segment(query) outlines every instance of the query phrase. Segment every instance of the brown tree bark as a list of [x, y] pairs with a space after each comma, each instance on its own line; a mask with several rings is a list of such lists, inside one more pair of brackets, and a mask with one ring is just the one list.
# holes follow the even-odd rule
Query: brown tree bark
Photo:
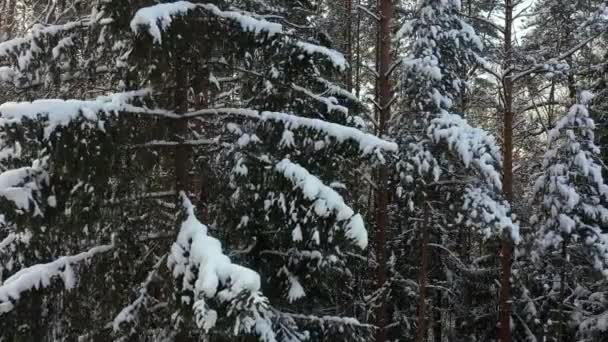
[[430, 213], [427, 205], [425, 205], [424, 212], [424, 222], [421, 228], [421, 238], [420, 242], [421, 254], [421, 266], [419, 276], [419, 300], [417, 324], [416, 342], [424, 342], [428, 331], [427, 306], [428, 288], [427, 288], [429, 268], [429, 231]]
[[[188, 179], [188, 171], [189, 149], [186, 145], [178, 145], [175, 149], [174, 161], [175, 175], [175, 190], [178, 192], [183, 191], [187, 192], [189, 190]], [[174, 93], [176, 114], [181, 114], [186, 113], [188, 109], [188, 100], [187, 98], [188, 82], [187, 72], [184, 67], [180, 58], [177, 58], [177, 62], [175, 74], [176, 78], [175, 95]], [[187, 132], [187, 120], [175, 120], [174, 131], [177, 141], [184, 139]]]
[[[512, 203], [513, 195], [513, 122], [514, 118], [513, 107], [513, 82], [510, 71], [503, 77], [504, 97], [503, 140], [503, 191], [508, 200]], [[510, 342], [511, 338], [510, 333], [510, 307], [511, 301], [510, 297], [511, 259], [511, 241], [509, 233], [505, 232], [501, 241], [501, 283], [499, 303], [500, 310], [499, 317], [500, 327], [499, 338], [500, 342]], [[504, 54], [505, 58], [503, 66], [504, 70], [510, 70], [513, 64], [512, 38], [513, 16], [514, 5], [512, 0], [505, 0]]]
[[[173, 63], [175, 81], [173, 98], [175, 111], [178, 114], [185, 114], [188, 110], [188, 92], [189, 84], [187, 64], [182, 56], [185, 56], [185, 48], [182, 41], [176, 41]], [[189, 154], [189, 148], [184, 145], [177, 145], [174, 150], [174, 162], [175, 190], [177, 194], [176, 198], [178, 209], [181, 205], [180, 192], [188, 193], [189, 189], [189, 178], [188, 174]], [[186, 119], [181, 120], [175, 120], [172, 127], [175, 141], [180, 141], [186, 138], [188, 127], [188, 123]], [[193, 341], [188, 325], [190, 323], [186, 323], [181, 326], [175, 338], [176, 342], [189, 342]], [[186, 315], [190, 315], [190, 307], [184, 307]], [[180, 294], [177, 297], [178, 303]]]
[[568, 317], [565, 310], [565, 300], [566, 302], [565, 294], [566, 284], [567, 270], [566, 272], [567, 264], [567, 249], [568, 239], [565, 239], [562, 243], [562, 252], [561, 250], [562, 261], [560, 279], [560, 288], [559, 317], [560, 324], [559, 329], [558, 342], [566, 342], [567, 326], [567, 321]]
[[[391, 114], [390, 105], [392, 100], [393, 92], [390, 77], [390, 67], [392, 59], [391, 43], [392, 21], [394, 9], [393, 0], [378, 0], [379, 18], [378, 42], [377, 53], [378, 57], [377, 64], [378, 75], [377, 86], [377, 102], [380, 107], [378, 111], [378, 135], [382, 136], [387, 133], [388, 124]], [[376, 232], [375, 241], [377, 263], [376, 278], [378, 290], [382, 288], [387, 281], [386, 270], [386, 258], [385, 253], [388, 222], [388, 203], [389, 197], [388, 190], [388, 168], [381, 164], [378, 171], [377, 188], [375, 199]], [[385, 298], [381, 298], [376, 314], [376, 324], [378, 328], [376, 336], [376, 342], [383, 342], [387, 340], [386, 326], [387, 322], [387, 307]]]
[[350, 66], [347, 71], [345, 76], [346, 78], [346, 86], [348, 91], [352, 91], [353, 87], [353, 36], [353, 17], [352, 0], [344, 0], [345, 2], [344, 6], [345, 6], [346, 17], [345, 24], [346, 25], [344, 34], [345, 38], [345, 51], [347, 58], [347, 60]]
[[358, 8], [360, 4], [361, 0], [357, 0], [357, 14], [356, 37], [356, 53], [355, 86], [354, 84], [356, 97], [358, 98], [360, 97], [361, 83], [361, 34], [360, 36], [361, 28], [361, 14]]

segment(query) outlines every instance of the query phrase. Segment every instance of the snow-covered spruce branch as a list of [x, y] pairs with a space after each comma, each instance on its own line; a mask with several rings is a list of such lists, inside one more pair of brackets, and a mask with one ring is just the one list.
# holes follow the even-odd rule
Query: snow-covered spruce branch
[[[12, 232], [8, 234], [5, 238], [0, 241], [0, 256], [7, 255], [12, 252], [15, 245], [21, 243], [28, 244], [32, 236], [32, 232], [26, 231], [24, 232]], [[2, 274], [0, 274], [0, 286], [2, 283]]]
[[[198, 10], [202, 10], [206, 14], [231, 21], [237, 23], [244, 32], [252, 33], [256, 35], [265, 34], [271, 37], [279, 34], [286, 35], [281, 24], [270, 22], [264, 19], [259, 19], [240, 11], [233, 10], [225, 11], [212, 4], [193, 3], [188, 1], [178, 1], [171, 3], [165, 3], [139, 9], [134, 16], [131, 22], [131, 28], [134, 33], [139, 33], [142, 28], [153, 38], [154, 42], [162, 44], [162, 31], [166, 30], [171, 24], [174, 17], [183, 16]], [[348, 64], [343, 55], [336, 51], [325, 47], [291, 38], [287, 37], [288, 41], [298, 48], [304, 53], [311, 55], [318, 54], [331, 61], [335, 68], [341, 71], [347, 70]]]
[[51, 25], [47, 26], [37, 25], [33, 27], [31, 31], [27, 35], [0, 43], [0, 58], [6, 57], [12, 53], [14, 53], [19, 50], [22, 46], [32, 44], [38, 39], [46, 35], [55, 36], [59, 34], [71, 31], [77, 28], [84, 28], [90, 26], [91, 22], [92, 22], [90, 17], [86, 17], [80, 20], [58, 25]]
[[333, 97], [326, 97], [319, 95], [315, 94], [310, 90], [292, 83], [292, 89], [299, 92], [320, 103], [326, 106], [328, 114], [334, 111], [340, 112], [345, 115], [348, 115], [348, 108], [345, 107], [338, 104], [338, 100]]
[[98, 113], [116, 113], [122, 111], [137, 112], [146, 113], [147, 109], [129, 105], [130, 102], [138, 98], [142, 98], [152, 94], [151, 89], [142, 89], [142, 90], [119, 93], [115, 93], [107, 96], [101, 96], [93, 100], [70, 100], [52, 99], [38, 100], [31, 102], [8, 102], [0, 105], [0, 126], [6, 126], [12, 124], [19, 124], [24, 119], [34, 120], [44, 116], [46, 120], [45, 129], [45, 138], [49, 138], [51, 134], [56, 128], [69, 125], [71, 121], [82, 115], [86, 119], [92, 121], [99, 121]]
[[24, 167], [5, 171], [0, 174], [0, 197], [4, 198], [9, 201], [14, 203], [17, 208], [21, 210], [30, 210], [33, 203], [34, 206], [34, 215], [40, 214], [38, 208], [35, 204], [33, 193], [37, 191], [40, 183], [46, 181], [48, 176], [45, 170], [45, 160], [35, 160], [31, 167]]
[[397, 145], [393, 143], [363, 132], [356, 128], [328, 122], [321, 120], [302, 117], [291, 114], [275, 112], [261, 112], [256, 110], [240, 108], [219, 108], [207, 109], [180, 114], [165, 109], [150, 109], [129, 104], [133, 100], [153, 95], [152, 89], [142, 89], [142, 90], [113, 94], [106, 96], [101, 96], [93, 100], [67, 100], [55, 99], [39, 100], [31, 102], [10, 102], [0, 105], [0, 125], [18, 124], [24, 119], [35, 119], [41, 116], [46, 117], [45, 137], [48, 138], [56, 128], [67, 125], [81, 115], [86, 119], [92, 121], [99, 120], [97, 113], [116, 113], [120, 112], [164, 117], [174, 119], [188, 119], [201, 116], [212, 115], [227, 115], [262, 121], [270, 121], [284, 124], [286, 128], [293, 129], [304, 128], [316, 131], [334, 138], [340, 143], [351, 141], [357, 142], [362, 153], [366, 155], [378, 150], [397, 152]]
[[284, 316], [292, 318], [299, 321], [303, 321], [310, 322], [323, 326], [328, 325], [349, 326], [355, 328], [374, 330], [377, 329], [377, 326], [370, 324], [362, 323], [357, 319], [352, 317], [332, 316], [320, 316], [297, 314], [281, 312], [276, 312], [280, 316]]
[[[467, 219], [467, 224], [475, 226], [479, 225], [480, 233], [488, 238], [491, 236], [502, 236], [502, 234], [510, 234], [511, 240], [518, 244], [521, 240], [519, 225], [514, 221], [510, 214], [511, 210], [509, 203], [506, 201], [496, 199], [490, 195], [496, 193], [483, 188], [470, 185], [466, 187], [463, 197], [464, 201], [463, 210], [471, 213]], [[481, 224], [475, 224], [474, 221], [481, 221]]]
[[116, 332], [120, 330], [122, 324], [130, 324], [138, 319], [139, 311], [147, 305], [149, 300], [148, 288], [154, 279], [158, 275], [158, 271], [167, 255], [163, 255], [157, 262], [149, 273], [139, 289], [139, 296], [130, 304], [122, 309], [115, 317], [112, 323], [113, 330]]
[[187, 304], [191, 304], [194, 310], [197, 326], [207, 332], [214, 327], [218, 318], [217, 311], [211, 308], [208, 302], [213, 300], [229, 305], [230, 315], [239, 315], [235, 328], [236, 332], [255, 334], [265, 341], [274, 342], [275, 338], [270, 319], [271, 314], [267, 299], [260, 293], [261, 283], [259, 274], [252, 270], [232, 263], [229, 257], [223, 253], [221, 242], [207, 234], [208, 228], [195, 217], [194, 207], [185, 193], [181, 192], [182, 206], [184, 217], [176, 242], [172, 246], [168, 261], [168, 266], [172, 271], [182, 291], [192, 291], [194, 303], [190, 303], [189, 299], [185, 299]]
[[75, 285], [75, 278], [71, 265], [77, 263], [88, 260], [97, 255], [112, 250], [114, 246], [111, 244], [94, 247], [85, 252], [75, 255], [62, 257], [50, 263], [34, 265], [21, 270], [5, 280], [4, 284], [0, 288], [0, 315], [9, 312], [14, 309], [16, 303], [21, 297], [24, 292], [49, 286], [54, 278], [62, 278], [66, 289], [72, 289]]
[[467, 121], [459, 115], [445, 112], [432, 120], [427, 132], [431, 139], [436, 143], [446, 142], [451, 150], [458, 154], [458, 155], [467, 168], [472, 164], [476, 167], [490, 186], [498, 189], [502, 189], [502, 176], [499, 168], [501, 164], [501, 157], [500, 150], [494, 137], [489, 134], [484, 130], [470, 126]]
[[130, 25], [133, 32], [138, 33], [143, 26], [158, 44], [162, 42], [162, 31], [166, 30], [170, 25], [173, 17], [182, 16], [197, 9], [201, 9], [217, 17], [235, 21], [241, 25], [243, 31], [258, 34], [265, 33], [271, 36], [283, 31], [282, 25], [264, 20], [257, 19], [251, 16], [245, 15], [236, 11], [223, 11], [213, 4], [207, 4], [193, 3], [186, 1], [178, 1], [171, 3], [165, 3], [139, 9], [133, 18]]
[[326, 79], [321, 77], [317, 77], [316, 79], [319, 83], [323, 84], [326, 88], [326, 93], [329, 95], [333, 95], [343, 97], [355, 103], [360, 103], [360, 101], [354, 94], [347, 90]]
[[377, 150], [381, 150], [391, 152], [396, 152], [398, 148], [396, 144], [382, 139], [370, 134], [365, 133], [356, 128], [328, 122], [318, 119], [313, 119], [285, 113], [275, 112], [262, 112], [250, 109], [236, 108], [216, 108], [197, 111], [184, 114], [181, 118], [185, 118], [209, 115], [231, 115], [255, 120], [276, 122], [284, 124], [287, 129], [297, 129], [299, 128], [310, 129], [336, 139], [340, 144], [350, 140], [358, 143], [360, 149], [363, 154], [368, 154]]
[[331, 214], [335, 214], [337, 222], [346, 222], [345, 235], [356, 243], [362, 249], [366, 248], [368, 243], [368, 237], [363, 220], [360, 214], [355, 214], [354, 210], [345, 204], [344, 200], [340, 194], [330, 187], [326, 186], [322, 181], [310, 173], [300, 165], [293, 163], [289, 159], [284, 159], [275, 166], [276, 171], [280, 173], [294, 184], [302, 193], [307, 200], [314, 201], [315, 212], [320, 216], [325, 217]]

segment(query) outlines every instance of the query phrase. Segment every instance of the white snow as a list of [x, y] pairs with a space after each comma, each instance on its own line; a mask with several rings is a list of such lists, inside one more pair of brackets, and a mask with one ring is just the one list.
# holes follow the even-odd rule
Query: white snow
[[362, 249], [366, 248], [368, 243], [368, 235], [362, 218], [360, 214], [355, 214], [352, 208], [346, 205], [341, 195], [330, 187], [325, 185], [321, 180], [311, 174], [304, 168], [297, 164], [293, 163], [289, 159], [284, 159], [275, 166], [276, 170], [292, 182], [295, 186], [301, 190], [305, 198], [314, 202], [314, 209], [318, 216], [326, 217], [331, 214], [335, 215], [338, 222], [346, 222], [345, 233], [347, 237], [351, 239]]

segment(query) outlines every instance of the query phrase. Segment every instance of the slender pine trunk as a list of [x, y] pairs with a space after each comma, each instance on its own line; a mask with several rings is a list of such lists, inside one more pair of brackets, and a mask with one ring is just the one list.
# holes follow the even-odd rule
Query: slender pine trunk
[[[391, 43], [392, 21], [394, 8], [392, 0], [378, 0], [379, 16], [380, 17], [378, 35], [378, 80], [377, 85], [378, 103], [380, 107], [378, 115], [378, 135], [382, 136], [387, 133], [388, 123], [391, 115], [390, 106], [393, 94], [390, 78], [390, 66], [392, 58]], [[387, 280], [385, 250], [386, 246], [388, 222], [388, 202], [389, 198], [388, 179], [388, 170], [385, 165], [381, 165], [377, 173], [376, 210], [376, 234], [375, 238], [376, 256], [378, 264], [376, 278], [378, 289], [382, 289]], [[387, 340], [386, 326], [387, 322], [387, 307], [386, 298], [381, 298], [376, 314], [376, 324], [378, 328], [376, 336], [376, 342], [383, 342]]]
[[[510, 202], [512, 202], [513, 196], [513, 121], [514, 117], [513, 108], [513, 82], [510, 72], [505, 75], [503, 82], [504, 94], [503, 140], [503, 191]], [[501, 283], [499, 303], [500, 311], [499, 315], [500, 329], [499, 338], [500, 342], [511, 342], [510, 325], [511, 308], [510, 289], [512, 247], [511, 238], [506, 231], [501, 240]], [[512, 38], [513, 16], [514, 9], [513, 0], [505, 0], [505, 21], [504, 44], [504, 53], [505, 57], [504, 66], [504, 70], [509, 70], [513, 64]]]

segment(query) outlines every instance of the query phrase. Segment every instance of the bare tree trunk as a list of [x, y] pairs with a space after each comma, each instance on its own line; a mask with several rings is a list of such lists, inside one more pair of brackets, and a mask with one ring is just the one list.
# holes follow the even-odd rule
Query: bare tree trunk
[[424, 342], [425, 340], [428, 329], [427, 310], [427, 304], [428, 290], [427, 286], [429, 269], [429, 231], [430, 213], [428, 209], [428, 205], [425, 205], [424, 212], [424, 222], [421, 228], [421, 238], [420, 242], [421, 256], [421, 266], [419, 276], [419, 299], [417, 325], [416, 342]]
[[[506, 74], [503, 80], [504, 92], [503, 142], [503, 191], [510, 202], [513, 198], [513, 117], [513, 81], [510, 74]], [[500, 311], [499, 315], [500, 329], [499, 338], [500, 342], [510, 342], [511, 338], [510, 333], [510, 306], [511, 250], [511, 240], [509, 234], [505, 233], [502, 238], [501, 243], [501, 283], [499, 303]], [[505, 0], [505, 16], [504, 49], [505, 58], [503, 70], [510, 70], [513, 62], [512, 39], [513, 13], [514, 6], [512, 0]]]
[[[379, 75], [377, 84], [378, 104], [380, 105], [378, 121], [378, 135], [383, 136], [387, 131], [387, 124], [391, 115], [390, 106], [393, 94], [390, 78], [390, 67], [392, 58], [391, 45], [392, 20], [394, 11], [393, 0], [378, 0], [379, 15], [380, 19], [379, 23], [378, 40], [378, 73]], [[377, 183], [378, 187], [376, 194], [376, 255], [378, 264], [376, 277], [378, 289], [381, 289], [385, 284], [387, 280], [386, 271], [386, 259], [385, 255], [386, 241], [386, 232], [388, 225], [388, 170], [386, 166], [380, 165], [378, 172], [378, 179]], [[378, 328], [376, 336], [376, 342], [383, 342], [387, 340], [386, 328], [387, 322], [387, 307], [385, 298], [381, 298], [381, 302], [378, 308], [376, 316], [377, 320], [376, 324]]]

